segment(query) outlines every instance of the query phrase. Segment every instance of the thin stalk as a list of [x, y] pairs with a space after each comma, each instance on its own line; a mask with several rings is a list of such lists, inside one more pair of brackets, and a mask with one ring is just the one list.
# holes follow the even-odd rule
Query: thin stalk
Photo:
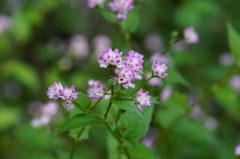
[[129, 46], [132, 50], [136, 50], [136, 49], [133, 44], [131, 38], [131, 36], [127, 31], [124, 36], [126, 41], [127, 41], [127, 42]]
[[106, 120], [104, 120], [106, 125], [108, 129], [111, 133], [119, 142], [119, 143], [123, 144], [121, 143], [124, 143], [122, 139], [113, 131], [109, 124]]
[[123, 148], [126, 155], [128, 159], [131, 159], [131, 157], [126, 147], [123, 145]]
[[76, 147], [78, 143], [78, 140], [81, 135], [83, 132], [85, 128], [86, 127], [82, 128], [81, 130], [77, 135], [76, 139], [74, 143], [70, 154], [69, 159], [73, 159], [74, 154]]
[[173, 45], [177, 43], [183, 39], [183, 37], [181, 37], [177, 39], [174, 41], [172, 39], [169, 45], [165, 50], [161, 52], [162, 55], [166, 54], [171, 48]]
[[92, 110], [98, 105], [102, 98], [99, 98], [95, 104], [88, 108], [91, 110]]
[[82, 106], [78, 103], [76, 101], [72, 101], [73, 104], [77, 106], [81, 109], [97, 117], [102, 120], [103, 118], [97, 114], [86, 108]]
[[145, 81], [140, 85], [139, 84], [138, 88], [133, 91], [130, 95], [131, 97], [133, 95], [141, 88], [150, 80], [155, 77], [157, 77], [153, 75]]

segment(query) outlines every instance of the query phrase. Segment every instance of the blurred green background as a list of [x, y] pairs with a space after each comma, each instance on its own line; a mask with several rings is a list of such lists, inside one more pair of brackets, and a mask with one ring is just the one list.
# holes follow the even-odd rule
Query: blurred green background
[[[97, 61], [99, 53], [108, 47], [117, 48], [125, 53], [130, 50], [118, 26], [107, 21], [99, 15], [97, 10], [88, 8], [85, 0], [0, 0], [0, 155], [0, 159], [53, 158], [68, 158], [73, 141], [66, 132], [54, 137], [50, 137], [51, 133], [67, 119], [68, 113], [60, 106], [60, 113], [49, 127], [33, 128], [30, 123], [34, 116], [29, 112], [29, 105], [35, 102], [45, 103], [49, 101], [46, 95], [47, 88], [55, 81], [59, 81], [68, 86], [75, 85], [77, 91], [86, 93], [88, 87], [87, 83], [88, 79], [102, 80], [106, 85], [109, 73], [99, 68]], [[227, 33], [227, 23], [230, 22], [236, 30], [240, 33], [240, 0], [135, 0], [135, 8], [138, 12], [137, 29], [132, 34], [132, 40], [138, 52], [145, 55], [144, 60], [148, 61], [153, 53], [163, 51], [168, 45], [172, 31], [182, 32], [187, 26], [194, 26], [199, 36], [199, 43], [189, 46], [182, 45], [182, 49], [172, 48], [169, 52], [173, 65], [190, 85], [166, 81], [166, 85], [173, 87], [173, 92], [177, 92], [190, 97], [194, 100], [209, 90], [213, 84], [222, 79], [231, 66], [222, 64], [220, 58], [223, 53], [229, 52]], [[221, 89], [212, 91], [216, 94], [200, 105], [202, 114], [199, 120], [193, 117], [190, 121], [198, 124], [184, 123], [174, 130], [166, 141], [162, 142], [153, 150], [158, 158], [171, 159], [230, 159], [235, 158], [234, 148], [240, 141], [240, 90], [234, 90], [227, 80]], [[107, 158], [108, 151], [106, 140], [106, 129], [100, 126], [95, 126], [90, 131], [90, 138], [79, 143], [75, 156], [79, 158], [93, 159], [100, 158]], [[152, 35], [158, 38], [157, 47], [150, 48], [148, 40]], [[215, 124], [216, 128], [211, 130], [212, 126], [208, 129], [205, 123], [210, 117]], [[151, 88], [158, 99], [160, 91], [163, 87]], [[169, 117], [159, 119], [164, 123]], [[239, 68], [233, 75], [240, 75]], [[104, 6], [108, 9], [108, 0]], [[170, 106], [175, 99], [171, 98]]]

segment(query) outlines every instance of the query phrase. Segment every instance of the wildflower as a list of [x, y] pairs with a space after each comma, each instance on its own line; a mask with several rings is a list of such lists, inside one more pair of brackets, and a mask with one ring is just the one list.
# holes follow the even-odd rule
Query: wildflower
[[132, 67], [133, 71], [137, 72], [136, 73], [136, 74], [135, 78], [140, 79], [143, 77], [138, 74], [141, 73], [143, 69], [143, 65], [142, 65], [144, 61], [143, 59], [143, 55], [139, 54], [140, 53], [135, 52], [132, 50], [133, 51], [129, 51], [128, 56], [127, 55], [123, 62], [124, 65], [128, 65], [128, 66]]
[[236, 76], [232, 76], [230, 80], [230, 85], [234, 90], [239, 91], [240, 91], [240, 75], [234, 75]]
[[99, 36], [98, 34], [95, 38], [94, 36], [93, 42], [94, 48], [94, 55], [98, 58], [100, 57], [101, 53], [105, 48], [109, 48], [111, 45], [111, 41], [109, 37], [105, 35], [101, 34]]
[[240, 156], [240, 144], [236, 146], [235, 149], [235, 154], [236, 156]]
[[233, 57], [231, 53], [225, 52], [227, 53], [222, 53], [219, 58], [219, 63], [225, 66], [231, 66], [229, 65], [233, 64]]
[[150, 50], [156, 52], [154, 51], [162, 50], [163, 48], [163, 41], [161, 37], [159, 35], [155, 34], [151, 34], [147, 36], [144, 40], [144, 45]]
[[101, 81], [99, 81], [99, 82], [91, 84], [90, 87], [87, 92], [90, 98], [94, 98], [96, 99], [100, 98], [104, 98], [105, 95], [103, 94], [106, 92], [106, 88], [104, 87], [103, 86]]
[[53, 100], [57, 100], [59, 97], [60, 90], [63, 90], [63, 87], [61, 83], [59, 82], [55, 82], [48, 88], [47, 95], [48, 97]]
[[126, 90], [129, 87], [133, 88], [136, 86], [131, 82], [133, 82], [135, 77], [136, 77], [136, 72], [133, 71], [135, 70], [131, 69], [133, 68], [127, 65], [124, 66], [120, 68], [115, 68], [114, 72], [115, 72], [118, 83], [119, 84], [121, 84]]
[[198, 34], [196, 33], [194, 28], [191, 26], [189, 27], [184, 29], [184, 34], [185, 40], [187, 44], [193, 44], [198, 42], [199, 40]]
[[150, 58], [152, 62], [153, 61], [158, 61], [162, 63], [167, 63], [171, 60], [168, 59], [170, 58], [165, 55], [163, 55], [157, 52], [156, 52], [152, 54]]
[[161, 65], [160, 61], [154, 61], [152, 65], [152, 69], [155, 76], [157, 76], [161, 78], [165, 77], [169, 74], [167, 74], [164, 72], [166, 71], [168, 67], [163, 63]]
[[117, 66], [115, 67], [120, 67], [120, 66], [122, 62], [122, 52], [119, 53], [119, 50], [115, 49], [113, 52], [111, 48], [107, 48], [109, 49], [104, 50], [101, 55], [99, 60], [98, 61], [100, 65], [100, 67], [105, 68], [106, 68], [110, 65]]
[[32, 119], [31, 124], [34, 127], [38, 127], [42, 126], [47, 125], [51, 122], [58, 112], [58, 103], [53, 101], [52, 101], [50, 102], [49, 102], [40, 106], [39, 112], [40, 116]]
[[87, 5], [89, 8], [93, 8], [99, 5], [102, 5], [103, 4], [105, 0], [89, 0], [87, 1]]
[[70, 41], [70, 45], [68, 51], [69, 54], [72, 55], [77, 58], [86, 58], [88, 56], [89, 52], [89, 47], [87, 38], [83, 35], [78, 34], [78, 35], [73, 36]]
[[117, 12], [117, 19], [126, 19], [126, 17], [128, 13], [128, 11], [133, 9], [134, 8], [133, 1], [134, 0], [113, 0], [113, 2], [110, 2], [109, 5], [111, 11]]
[[5, 15], [0, 14], [0, 35], [5, 31], [10, 29], [12, 26], [12, 22], [11, 18]]
[[144, 90], [140, 89], [137, 94], [137, 96], [134, 100], [136, 105], [137, 105], [137, 107], [140, 111], [142, 110], [142, 106], [150, 106], [151, 104], [151, 100], [150, 102], [151, 96], [148, 95], [148, 92], [143, 93], [143, 91]]
[[161, 97], [160, 95], [161, 99], [162, 103], [163, 102], [170, 98], [170, 97], [172, 94], [172, 88], [170, 87], [166, 87], [162, 90]]
[[72, 101], [78, 98], [79, 94], [79, 93], [75, 91], [75, 87], [73, 86], [70, 88], [66, 87], [65, 85], [64, 89], [62, 85], [60, 82], [54, 82], [54, 84], [50, 86], [47, 92], [48, 97], [53, 100], [61, 99], [65, 101], [65, 102], [62, 103], [63, 107], [67, 109], [68, 110], [70, 110], [74, 105], [73, 106]]

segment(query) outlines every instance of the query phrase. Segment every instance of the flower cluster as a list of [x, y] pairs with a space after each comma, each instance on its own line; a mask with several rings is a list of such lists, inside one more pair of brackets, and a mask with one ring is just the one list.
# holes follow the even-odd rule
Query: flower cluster
[[151, 97], [151, 96], [148, 95], [148, 92], [144, 92], [142, 91], [144, 90], [140, 89], [137, 94], [137, 96], [134, 100], [137, 106], [137, 107], [140, 111], [142, 110], [142, 106], [150, 106], [151, 104], [151, 99], [150, 101]]
[[87, 92], [90, 98], [94, 98], [96, 99], [100, 98], [104, 98], [105, 96], [106, 89], [103, 85], [101, 81], [97, 81], [89, 80], [88, 84], [89, 84], [90, 87], [89, 88]]
[[99, 60], [98, 61], [100, 65], [100, 67], [105, 68], [106, 68], [110, 65], [117, 66], [115, 67], [120, 67], [120, 66], [122, 62], [122, 52], [119, 53], [119, 50], [115, 49], [114, 52], [111, 48], [107, 48], [109, 49], [104, 50], [101, 55]]
[[74, 105], [73, 106], [72, 101], [78, 98], [79, 94], [79, 93], [75, 91], [75, 87], [73, 86], [70, 88], [66, 87], [65, 85], [64, 89], [62, 85], [60, 82], [55, 82], [48, 88], [47, 95], [48, 97], [53, 100], [57, 100], [60, 99], [66, 101], [62, 103], [63, 107], [67, 109], [68, 110], [72, 109]]
[[163, 63], [161, 65], [160, 61], [154, 61], [152, 65], [152, 69], [155, 76], [157, 76], [161, 78], [165, 77], [169, 74], [167, 74], [164, 72], [166, 71], [168, 67]]
[[195, 27], [190, 26], [190, 27], [184, 29], [184, 34], [185, 40], [187, 44], [193, 44], [198, 42], [199, 40], [198, 34], [196, 32], [194, 28]]
[[103, 4], [105, 0], [89, 0], [87, 1], [87, 5], [89, 8], [93, 8], [99, 5], [102, 5]]
[[40, 116], [36, 118], [35, 118], [31, 121], [31, 125], [34, 127], [38, 127], [42, 126], [47, 125], [51, 122], [54, 117], [58, 112], [58, 104], [56, 102], [52, 101], [50, 102], [49, 102], [45, 104], [41, 105], [39, 112]]
[[111, 82], [114, 84], [116, 83], [120, 84], [126, 89], [129, 87], [133, 88], [136, 86], [132, 83], [134, 80], [134, 78], [139, 79], [143, 78], [142, 77], [140, 74], [142, 73], [143, 67], [143, 55], [133, 51], [129, 51], [128, 56], [127, 55], [123, 61], [122, 56], [122, 52], [119, 53], [119, 50], [115, 49], [113, 52], [111, 48], [107, 48], [109, 49], [104, 50], [101, 55], [99, 60], [98, 61], [100, 65], [100, 67], [105, 68], [109, 66], [109, 65], [114, 66], [115, 66], [114, 72], [115, 72], [116, 77], [112, 77], [112, 81], [114, 79], [115, 82]]
[[113, 0], [113, 2], [110, 2], [109, 5], [111, 11], [117, 12], [117, 18], [120, 19], [126, 19], [126, 17], [128, 13], [128, 11], [133, 9], [134, 8], [133, 1], [134, 0]]

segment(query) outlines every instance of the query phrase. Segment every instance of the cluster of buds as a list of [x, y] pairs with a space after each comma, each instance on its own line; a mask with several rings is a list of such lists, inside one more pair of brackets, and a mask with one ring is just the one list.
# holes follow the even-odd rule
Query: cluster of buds
[[48, 97], [53, 100], [57, 100], [60, 99], [65, 101], [62, 103], [63, 107], [67, 109], [68, 110], [72, 109], [74, 105], [73, 106], [72, 101], [78, 98], [79, 94], [79, 93], [75, 91], [75, 87], [73, 86], [70, 88], [69, 88], [66, 86], [63, 88], [62, 84], [59, 82], [55, 82], [48, 88], [47, 95]]

